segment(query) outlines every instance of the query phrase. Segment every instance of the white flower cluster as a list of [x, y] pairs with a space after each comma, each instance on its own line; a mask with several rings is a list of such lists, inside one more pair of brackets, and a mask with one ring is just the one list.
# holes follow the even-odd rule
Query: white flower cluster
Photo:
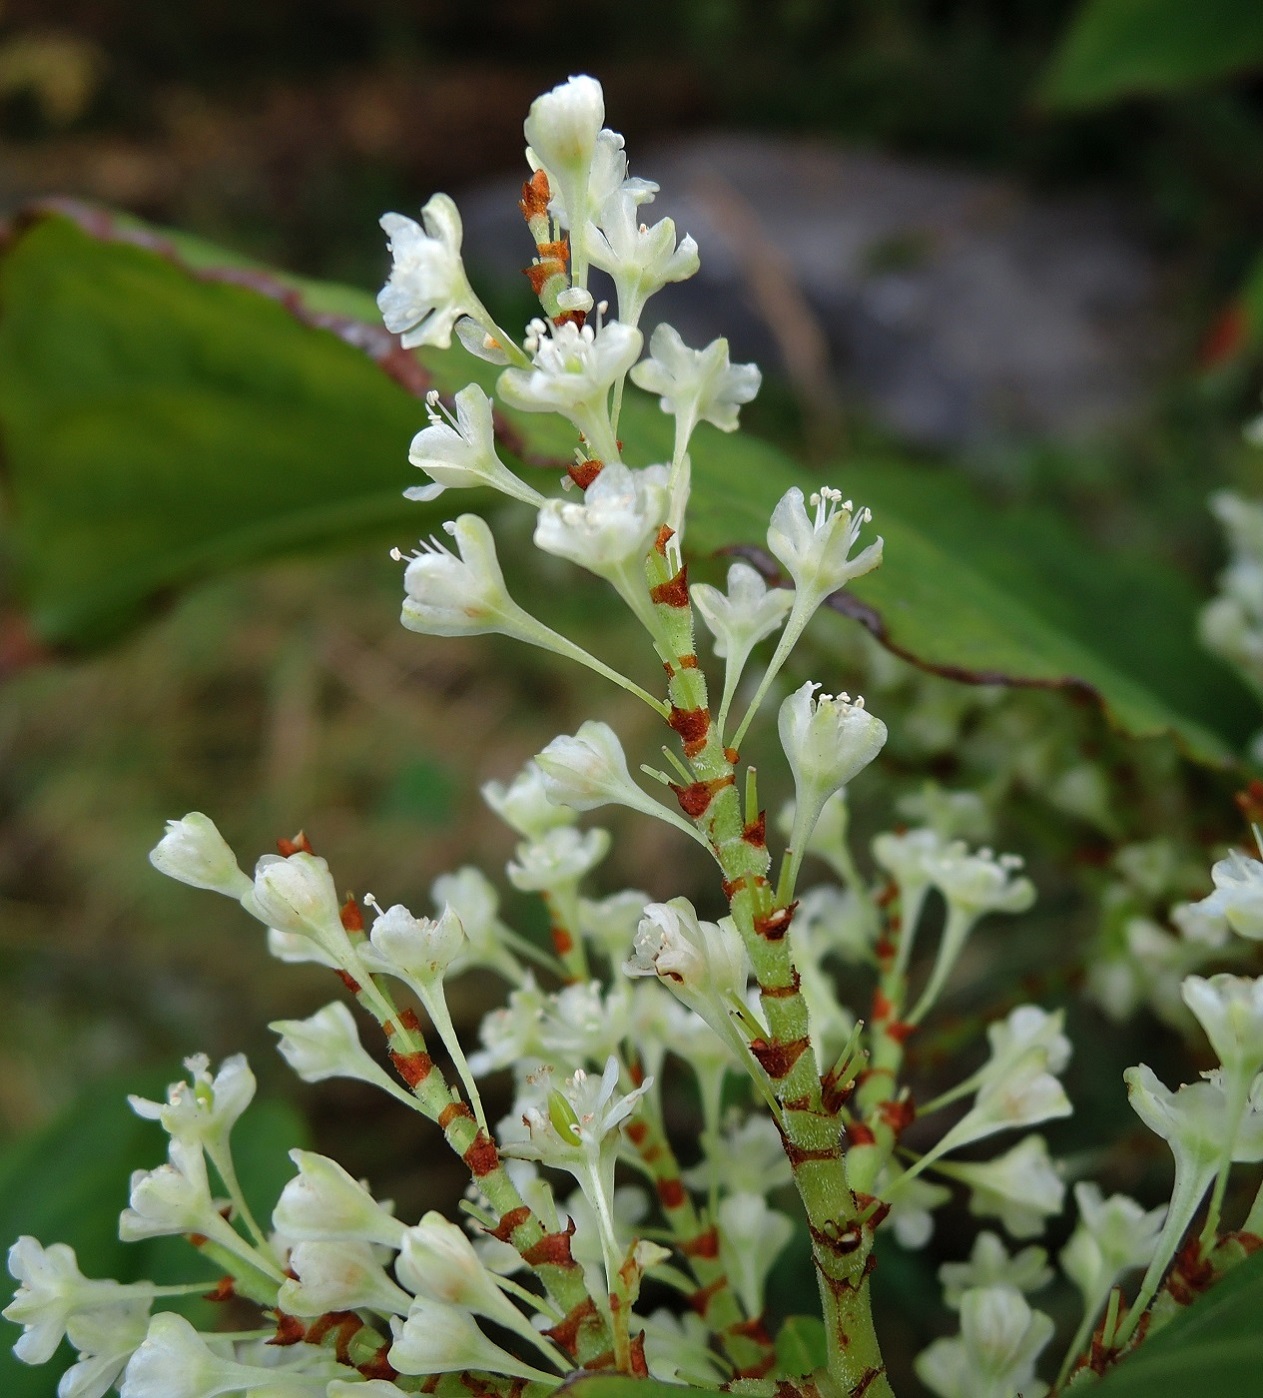
[[[661, 699], [541, 621], [511, 597], [487, 520], [464, 512], [406, 561], [402, 624], [433, 636], [500, 633], [577, 662], [641, 698], [679, 739], [643, 788], [613, 727], [594, 718], [551, 740], [507, 783], [487, 782], [482, 795], [518, 837], [505, 877], [545, 906], [552, 947], [511, 927], [491, 880], [467, 866], [434, 882], [432, 916], [340, 897], [326, 862], [299, 836], [245, 873], [211, 820], [196, 812], [170, 823], [150, 859], [167, 876], [230, 897], [262, 924], [277, 958], [329, 968], [383, 1032], [393, 1073], [368, 1049], [344, 1001], [273, 1024], [284, 1059], [308, 1083], [340, 1076], [373, 1085], [425, 1116], [471, 1171], [467, 1232], [431, 1211], [410, 1226], [332, 1159], [300, 1149], [266, 1231], [250, 1213], [229, 1140], [256, 1087], [245, 1058], [192, 1059], [163, 1102], [131, 1101], [169, 1135], [167, 1161], [133, 1177], [120, 1237], [186, 1236], [228, 1278], [219, 1291], [258, 1307], [257, 1330], [206, 1334], [154, 1301], [189, 1289], [85, 1279], [70, 1248], [22, 1237], [10, 1252], [19, 1358], [44, 1363], [67, 1338], [79, 1357], [61, 1381], [60, 1398], [217, 1398], [384, 1398], [419, 1391], [541, 1394], [572, 1373], [601, 1368], [712, 1387], [784, 1372], [763, 1322], [770, 1276], [796, 1225], [769, 1197], [796, 1187], [825, 1297], [831, 1385], [889, 1398], [866, 1282], [878, 1227], [919, 1248], [957, 1185], [972, 1213], [1027, 1241], [1064, 1206], [1065, 1178], [1039, 1128], [1070, 1115], [1064, 1013], [1021, 1003], [986, 1026], [986, 1058], [931, 1101], [914, 1100], [902, 1046], [938, 1008], [982, 919], [1029, 909], [1035, 893], [1018, 857], [965, 843], [986, 837], [987, 812], [977, 795], [926, 789], [902, 803], [922, 824], [872, 839], [873, 881], [850, 850], [847, 790], [883, 751], [888, 729], [863, 701], [808, 680], [781, 697], [777, 728], [794, 794], [779, 823], [786, 842], [776, 879], [753, 768], [738, 791], [741, 744], [815, 612], [882, 559], [882, 539], [860, 544], [871, 515], [831, 487], [783, 493], [765, 530], [780, 586], [743, 561], [730, 564], [725, 588], [689, 583], [683, 548], [694, 436], [703, 423], [729, 433], [760, 386], [756, 367], [731, 363], [726, 340], [695, 350], [662, 323], [644, 347], [640, 322], [649, 297], [698, 270], [698, 247], [668, 219], [640, 221], [658, 186], [629, 175], [622, 137], [607, 128], [600, 84], [577, 76], [536, 100], [524, 125], [531, 171], [521, 204], [536, 251], [528, 273], [542, 310], [519, 341], [494, 323], [468, 283], [454, 203], [435, 194], [415, 220], [384, 217], [394, 264], [378, 304], [405, 347], [461, 345], [498, 368], [495, 391], [504, 409], [559, 416], [576, 449], [560, 494], [544, 494], [505, 464], [496, 407], [480, 385], [430, 396], [409, 457], [429, 480], [406, 493], [425, 502], [457, 489], [489, 489], [533, 510], [535, 547], [608, 583], [644, 630], [668, 681]], [[1165, 961], [1222, 1067], [1173, 1093], [1142, 1065], [1126, 1074], [1133, 1108], [1175, 1155], [1174, 1197], [1165, 1212], [1077, 1184], [1078, 1224], [1058, 1260], [1085, 1303], [1058, 1382], [1067, 1377], [1121, 1276], [1147, 1269], [1126, 1324], [1134, 1328], [1209, 1191], [1204, 1246], [1214, 1241], [1230, 1166], [1263, 1160], [1263, 979], [1183, 974], [1198, 962]], [[961, 1326], [917, 1358], [917, 1373], [941, 1398], [1013, 1398], [1047, 1391], [1036, 1370], [1054, 1325], [1025, 1299], [1051, 1279], [1046, 1252], [981, 1232], [968, 1261], [943, 1267], [945, 1295]], [[702, 846], [719, 869], [727, 912], [630, 888], [595, 897], [587, 882], [611, 850], [611, 833], [579, 817], [614, 804], [660, 821]], [[1236, 853], [1214, 867], [1215, 893], [1175, 915], [1190, 941], [1219, 952], [1233, 935], [1263, 941], [1263, 863]], [[619, 421], [629, 378], [674, 420], [671, 461], [625, 461]], [[447, 1005], [447, 982], [474, 967], [495, 972], [510, 988], [467, 1057]], [[1207, 626], [1245, 663], [1261, 564], [1237, 560], [1226, 587], [1236, 611]], [[702, 1128], [680, 1167], [662, 1082], [682, 1072], [696, 1090]], [[695, 644], [694, 604], [725, 667], [715, 713]], [[1263, 524], [1238, 503], [1221, 505], [1242, 553], [1263, 554]], [[480, 1081], [510, 1070], [513, 1105], [500, 1123], [487, 1120]], [[842, 1002], [837, 977], [861, 965], [875, 981], [871, 1012]], [[839, 882], [798, 890], [807, 856], [821, 860]], [[681, 1305], [637, 1312], [643, 1280]], [[614, 282], [616, 315], [588, 287], [594, 267]], [[1002, 1154], [978, 1160], [971, 1148], [1002, 1133], [1018, 1133]], [[904, 1128], [934, 1117], [942, 1124], [908, 1149]], [[755, 650], [776, 637], [758, 680], [744, 683]], [[637, 1170], [651, 1189], [620, 1184], [619, 1168]]]

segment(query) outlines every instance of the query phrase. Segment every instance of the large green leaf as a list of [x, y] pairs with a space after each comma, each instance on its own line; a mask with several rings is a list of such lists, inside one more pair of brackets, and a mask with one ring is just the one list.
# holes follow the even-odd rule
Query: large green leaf
[[1263, 1329], [1258, 1320], [1263, 1311], [1263, 1254], [1255, 1254], [1236, 1269], [1095, 1385], [1085, 1387], [1084, 1392], [1102, 1398], [1143, 1398], [1179, 1392], [1184, 1382], [1195, 1386], [1198, 1398], [1242, 1398], [1260, 1391], [1263, 1368]]
[[[459, 353], [431, 356], [423, 369], [370, 321], [372, 298], [345, 288], [308, 285], [252, 269], [186, 237], [164, 241], [137, 225], [45, 214], [13, 239], [0, 267], [0, 428], [11, 509], [10, 545], [17, 580], [36, 638], [57, 647], [83, 647], [114, 634], [156, 597], [211, 571], [293, 550], [369, 538], [404, 543], [434, 528], [452, 497], [428, 507], [403, 501], [407, 441], [425, 417], [418, 397], [429, 379], [444, 390], [495, 372]], [[885, 564], [842, 598], [884, 642], [920, 664], [964, 680], [1065, 687], [1093, 696], [1120, 730], [1135, 737], [1172, 733], [1200, 760], [1224, 762], [1250, 721], [1239, 688], [1194, 646], [1192, 591], [1170, 573], [1104, 556], [1061, 526], [999, 514], [946, 474], [889, 463], [848, 462], [830, 477], [874, 510], [887, 543]], [[695, 443], [695, 511], [690, 538], [695, 551], [760, 545], [772, 505], [804, 472], [774, 447], [745, 436], [726, 437], [703, 426]], [[572, 449], [568, 431], [555, 419], [507, 413], [502, 418], [504, 452], [557, 471]], [[668, 424], [650, 401], [633, 392], [626, 403], [622, 433], [646, 461], [669, 452]], [[484, 496], [457, 507], [489, 506]]]
[[1130, 93], [1174, 90], [1263, 65], [1263, 6], [1256, 0], [1085, 0], [1047, 74], [1041, 96], [1049, 106], [1077, 107], [1103, 103]]
[[[118, 1215], [126, 1203], [130, 1172], [154, 1167], [164, 1159], [164, 1135], [155, 1124], [135, 1116], [126, 1102], [128, 1092], [161, 1098], [170, 1073], [131, 1073], [103, 1079], [42, 1130], [12, 1145], [0, 1158], [0, 1247], [6, 1249], [21, 1234], [33, 1235], [43, 1243], [66, 1242], [74, 1247], [84, 1275], [128, 1281], [149, 1278], [169, 1283], [214, 1278], [214, 1272], [182, 1239], [160, 1239], [129, 1245], [118, 1240]], [[293, 1169], [286, 1155], [290, 1147], [307, 1145], [307, 1130], [299, 1114], [284, 1102], [266, 1101], [253, 1104], [233, 1129], [234, 1158], [246, 1197], [259, 1217], [266, 1219]], [[6, 1325], [0, 1340], [0, 1393], [6, 1398], [53, 1398], [69, 1350], [63, 1350], [49, 1365], [33, 1368], [19, 1362], [10, 1351], [18, 1330]], [[197, 1299], [165, 1304], [195, 1315], [209, 1327], [217, 1320], [210, 1308]]]

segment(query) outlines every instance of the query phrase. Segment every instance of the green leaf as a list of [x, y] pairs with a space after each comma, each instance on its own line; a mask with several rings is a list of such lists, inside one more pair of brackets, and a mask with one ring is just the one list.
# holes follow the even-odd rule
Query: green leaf
[[[0, 435], [12, 512], [10, 543], [17, 583], [40, 641], [77, 649], [113, 636], [165, 593], [215, 571], [291, 551], [369, 540], [404, 544], [433, 529], [455, 501], [422, 506], [404, 500], [407, 442], [425, 418], [418, 396], [428, 381], [449, 391], [474, 377], [491, 386], [496, 371], [458, 352], [427, 357], [424, 369], [367, 320], [375, 308], [363, 292], [296, 282], [223, 258], [205, 244], [80, 212], [77, 219], [45, 214], [14, 239], [0, 266]], [[830, 472], [830, 480], [873, 508], [887, 545], [884, 565], [843, 593], [840, 601], [890, 646], [919, 664], [962, 680], [1061, 687], [1093, 697], [1122, 733], [1139, 738], [1170, 733], [1198, 760], [1224, 764], [1254, 717], [1239, 686], [1196, 648], [1193, 620], [1198, 598], [1172, 574], [1102, 554], [1061, 525], [998, 513], [950, 475], [886, 462], [848, 462]], [[693, 552], [762, 545], [771, 506], [805, 472], [773, 446], [701, 427], [694, 442]], [[500, 420], [503, 453], [559, 472], [574, 442], [559, 419], [505, 412]], [[670, 449], [669, 423], [642, 394], [629, 393], [621, 429], [642, 460], [663, 459]], [[493, 500], [480, 493], [454, 503], [457, 509], [486, 508]]]
[[406, 443], [425, 419], [422, 405], [363, 350], [303, 320], [280, 300], [245, 285], [193, 276], [174, 259], [146, 248], [96, 238], [66, 218], [43, 218], [18, 239], [0, 269], [0, 419], [12, 512], [16, 571], [38, 636], [52, 644], [86, 645], [119, 631], [153, 596], [208, 572], [292, 549], [382, 535], [388, 525], [407, 538], [421, 514], [400, 497], [407, 480]]
[[1263, 65], [1263, 7], [1255, 0], [1085, 0], [1047, 73], [1040, 95], [1045, 105], [1067, 109], [1106, 103], [1126, 94], [1177, 90]]
[[787, 1318], [777, 1333], [775, 1345], [780, 1371], [789, 1376], [805, 1376], [826, 1365], [827, 1359], [827, 1342], [824, 1324], [818, 1316], [796, 1315]]
[[1194, 1384], [1198, 1398], [1240, 1398], [1258, 1391], [1263, 1365], [1263, 1332], [1258, 1319], [1263, 1310], [1263, 1253], [1257, 1253], [1236, 1268], [1096, 1384], [1083, 1391], [1106, 1398], [1150, 1398], [1156, 1394], [1176, 1393], [1181, 1383]]
[[[126, 1245], [117, 1238], [118, 1215], [126, 1205], [130, 1172], [159, 1165], [165, 1153], [163, 1132], [153, 1123], [137, 1117], [127, 1105], [128, 1092], [160, 1099], [171, 1076], [168, 1072], [132, 1072], [102, 1079], [46, 1127], [9, 1147], [0, 1158], [0, 1243], [5, 1249], [21, 1234], [33, 1235], [43, 1243], [66, 1242], [74, 1247], [84, 1275], [127, 1281], [149, 1279], [173, 1283], [213, 1278], [213, 1272], [186, 1242], [175, 1238]], [[282, 1102], [257, 1102], [242, 1116], [233, 1133], [234, 1156], [250, 1206], [266, 1219], [284, 1183], [294, 1173], [285, 1151], [307, 1143], [307, 1127], [294, 1109]], [[52, 1398], [69, 1352], [63, 1349], [48, 1365], [34, 1368], [17, 1361], [9, 1348], [19, 1332], [11, 1326], [0, 1347], [0, 1392], [7, 1398]], [[163, 1302], [167, 1307], [212, 1320], [210, 1309], [194, 1298], [192, 1303]]]

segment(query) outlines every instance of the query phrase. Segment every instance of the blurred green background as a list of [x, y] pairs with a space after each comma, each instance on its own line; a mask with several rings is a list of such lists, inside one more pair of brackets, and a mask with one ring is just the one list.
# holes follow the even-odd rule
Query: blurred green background
[[[152, 0], [9, 0], [0, 6], [0, 207], [9, 214], [53, 194], [98, 201], [300, 274], [376, 288], [387, 267], [376, 219], [388, 207], [411, 212], [433, 191], [511, 190], [522, 169], [521, 119], [533, 95], [577, 70], [604, 81], [610, 122], [627, 135], [635, 173], [656, 174], [639, 151], [686, 149], [709, 133], [753, 133], [887, 158], [892, 166], [987, 175], [1022, 200], [1108, 200], [1154, 272], [1149, 308], [1162, 327], [1130, 411], [1100, 428], [945, 444], [910, 439], [845, 389], [822, 399], [792, 363], [773, 369], [749, 426], [805, 461], [890, 459], [969, 485], [944, 546], [969, 554], [971, 522], [1054, 517], [1072, 531], [1085, 560], [1141, 555], [1182, 598], [1177, 625], [1102, 641], [1109, 647], [1194, 654], [1192, 605], [1210, 593], [1224, 550], [1203, 501], [1220, 484], [1260, 493], [1263, 457], [1239, 436], [1263, 385], [1263, 40], [1252, 5], [1219, 0], [1192, 34], [1182, 5], [896, 0], [586, 4], [377, 0], [218, 0], [175, 7]], [[433, 877], [463, 861], [495, 869], [512, 847], [475, 791], [592, 712], [593, 695], [543, 661], [494, 642], [432, 642], [397, 627], [398, 571], [382, 545], [409, 540], [382, 529], [372, 545], [226, 573], [168, 598], [100, 646], [49, 646], [31, 625], [16, 549], [0, 541], [6, 588], [0, 646], [0, 1150], [6, 1240], [32, 1215], [27, 1182], [55, 1139], [33, 1136], [104, 1075], [157, 1069], [160, 1081], [187, 1052], [248, 1050], [268, 1094], [300, 1103], [317, 1142], [410, 1212], [462, 1187], [425, 1132], [349, 1084], [297, 1089], [274, 1061], [266, 1020], [311, 1012], [332, 994], [322, 976], [269, 962], [256, 929], [232, 906], [159, 879], [144, 860], [165, 819], [198, 808], [214, 815], [246, 863], [302, 826], [343, 884], [423, 909]], [[1145, 1012], [1119, 1027], [1073, 992], [1103, 921], [1098, 899], [1120, 845], [1170, 837], [1179, 857], [1161, 896], [1200, 896], [1211, 851], [1241, 831], [1230, 797], [1246, 774], [1190, 763], [1172, 740], [1120, 738], [1093, 705], [1066, 693], [984, 689], [922, 675], [832, 618], [802, 670], [880, 695], [895, 741], [855, 818], [862, 834], [888, 822], [928, 777], [953, 787], [995, 784], [996, 839], [1031, 858], [1042, 902], [1021, 936], [985, 941], [959, 1014], [992, 1013], [1021, 974], [1071, 1003], [1084, 1044], [1070, 1087], [1083, 1112], [1055, 1143], [1073, 1155], [1118, 1116], [1117, 1068], [1140, 1057], [1187, 1077], [1190, 1061]], [[706, 873], [672, 839], [620, 822], [621, 840], [603, 883], [705, 895]], [[940, 1323], [926, 1301], [933, 1258], [892, 1253], [880, 1276], [916, 1346]], [[623, 644], [603, 596], [563, 586], [560, 573], [542, 578], [562, 613], [616, 654]], [[1220, 739], [1239, 750], [1254, 721], [1248, 701], [1223, 673], [1209, 681]], [[1166, 1168], [1151, 1142], [1127, 1140], [1101, 1168], [1134, 1189]], [[630, 706], [601, 692], [600, 711], [647, 753], [657, 739]], [[453, 992], [457, 1020], [473, 1030], [495, 987], [462, 981]], [[743, 187], [774, 243], [780, 211]], [[916, 246], [882, 245], [884, 270], [919, 258]], [[1021, 547], [990, 538], [997, 578]], [[398, 441], [399, 488], [410, 483], [405, 430]], [[538, 932], [539, 912], [516, 899], [513, 915]], [[963, 1253], [966, 1235], [948, 1230], [943, 1255]], [[929, 1076], [952, 1028], [923, 1055]], [[156, 1139], [119, 1147], [155, 1160]], [[9, 493], [6, 536], [22, 525]], [[1019, 745], [1042, 754], [1017, 771]], [[522, 298], [500, 291], [506, 315]]]

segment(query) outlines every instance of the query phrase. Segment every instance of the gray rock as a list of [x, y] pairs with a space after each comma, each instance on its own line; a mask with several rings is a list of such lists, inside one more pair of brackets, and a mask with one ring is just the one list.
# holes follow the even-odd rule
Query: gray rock
[[[1032, 197], [1011, 181], [805, 141], [723, 133], [686, 139], [633, 159], [633, 172], [657, 179], [663, 191], [644, 213], [649, 222], [668, 214], [701, 245], [702, 271], [688, 283], [667, 288], [649, 304], [644, 327], [668, 318], [693, 345], [726, 333], [736, 359], [753, 359], [786, 375], [809, 411], [827, 415], [840, 402], [859, 405], [900, 436], [927, 446], [983, 445], [1015, 440], [1082, 439], [1100, 435], [1139, 415], [1165, 336], [1157, 305], [1157, 266], [1122, 206], [1104, 200]], [[531, 247], [516, 211], [517, 185], [498, 181], [462, 195], [468, 259], [486, 274], [516, 279]]]

